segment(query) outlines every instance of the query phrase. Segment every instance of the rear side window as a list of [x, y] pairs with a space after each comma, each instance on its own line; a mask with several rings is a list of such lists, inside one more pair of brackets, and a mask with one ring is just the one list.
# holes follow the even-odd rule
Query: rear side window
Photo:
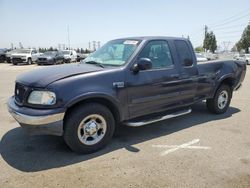
[[185, 41], [180, 40], [176, 40], [178, 41], [175, 41], [175, 44], [177, 52], [180, 62], [181, 65], [185, 67], [191, 66], [193, 65], [193, 61], [192, 54], [188, 45]]

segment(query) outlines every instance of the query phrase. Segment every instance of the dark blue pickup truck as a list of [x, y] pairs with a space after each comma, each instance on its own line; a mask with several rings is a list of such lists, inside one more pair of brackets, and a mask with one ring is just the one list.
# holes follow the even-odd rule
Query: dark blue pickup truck
[[246, 72], [246, 64], [239, 61], [216, 61], [197, 65], [195, 54], [189, 40], [183, 38], [163, 37], [136, 37], [112, 40], [78, 64], [72, 64], [55, 66], [33, 71], [20, 76], [16, 79], [15, 92], [8, 102], [9, 111], [25, 130], [31, 134], [46, 134], [63, 136], [65, 141], [73, 151], [84, 153], [91, 153], [105, 146], [111, 139], [115, 130], [120, 124], [136, 127], [190, 113], [192, 104], [205, 100], [209, 111], [216, 114], [222, 114], [227, 110], [232, 96], [232, 92], [240, 87]]

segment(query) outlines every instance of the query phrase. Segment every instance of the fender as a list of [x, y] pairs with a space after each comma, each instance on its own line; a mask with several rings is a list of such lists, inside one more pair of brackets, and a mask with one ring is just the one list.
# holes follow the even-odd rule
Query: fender
[[79, 102], [83, 101], [84, 100], [93, 99], [95, 98], [104, 99], [110, 102], [116, 109], [117, 111], [118, 109], [119, 118], [122, 119], [122, 112], [121, 108], [119, 104], [119, 101], [115, 99], [116, 98], [106, 93], [92, 92], [87, 92], [89, 93], [85, 93], [77, 96], [72, 99], [65, 104], [65, 108], [69, 108], [78, 103]]
[[225, 75], [224, 75], [221, 77], [220, 78], [218, 81], [218, 83], [220, 83], [224, 80], [228, 78], [236, 79], [234, 78], [235, 74], [233, 73], [229, 73]]
[[221, 77], [219, 79], [216, 83], [215, 88], [214, 86], [213, 96], [212, 94], [213, 98], [217, 90], [221, 84], [224, 80], [230, 78], [231, 79], [235, 79], [234, 75], [235, 76], [233, 73], [229, 73], [225, 75], [224, 75]]

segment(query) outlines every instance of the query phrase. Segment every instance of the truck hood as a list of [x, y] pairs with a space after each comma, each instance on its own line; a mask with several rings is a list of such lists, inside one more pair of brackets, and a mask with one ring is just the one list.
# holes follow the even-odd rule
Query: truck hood
[[14, 53], [10, 55], [13, 56], [18, 57], [23, 56], [28, 56], [30, 54], [24, 53]]
[[102, 70], [103, 68], [95, 66], [96, 65], [80, 64], [68, 64], [64, 65], [60, 65], [43, 68], [40, 68], [36, 70], [23, 74], [17, 77], [16, 82], [20, 83], [27, 86], [34, 87], [39, 87], [43, 88], [52, 83], [58, 80], [76, 75], [88, 73]]
[[42, 54], [37, 56], [39, 57], [37, 58], [52, 58], [56, 56], [54, 55], [52, 55]]
[[64, 58], [70, 58], [71, 56], [72, 55], [66, 54], [64, 54]]

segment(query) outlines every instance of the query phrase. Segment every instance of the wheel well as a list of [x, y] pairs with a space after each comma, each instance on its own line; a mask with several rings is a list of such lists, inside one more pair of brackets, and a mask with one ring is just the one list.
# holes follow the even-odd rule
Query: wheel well
[[221, 85], [228, 85], [231, 89], [232, 91], [233, 89], [235, 79], [231, 77], [227, 78], [226, 78], [220, 82], [220, 83], [216, 89], [213, 95], [214, 98], [214, 96], [219, 88], [220, 88]]
[[223, 80], [220, 84], [221, 85], [228, 85], [232, 90], [234, 85], [235, 80], [236, 79], [234, 79], [230, 77], [231, 78], [227, 78]]
[[110, 101], [104, 98], [91, 98], [89, 99], [85, 99], [76, 103], [68, 108], [66, 111], [64, 118], [65, 119], [70, 112], [82, 105], [89, 103], [96, 103], [101, 104], [108, 108], [111, 112], [113, 115], [116, 123], [120, 122], [120, 116], [119, 109]]

